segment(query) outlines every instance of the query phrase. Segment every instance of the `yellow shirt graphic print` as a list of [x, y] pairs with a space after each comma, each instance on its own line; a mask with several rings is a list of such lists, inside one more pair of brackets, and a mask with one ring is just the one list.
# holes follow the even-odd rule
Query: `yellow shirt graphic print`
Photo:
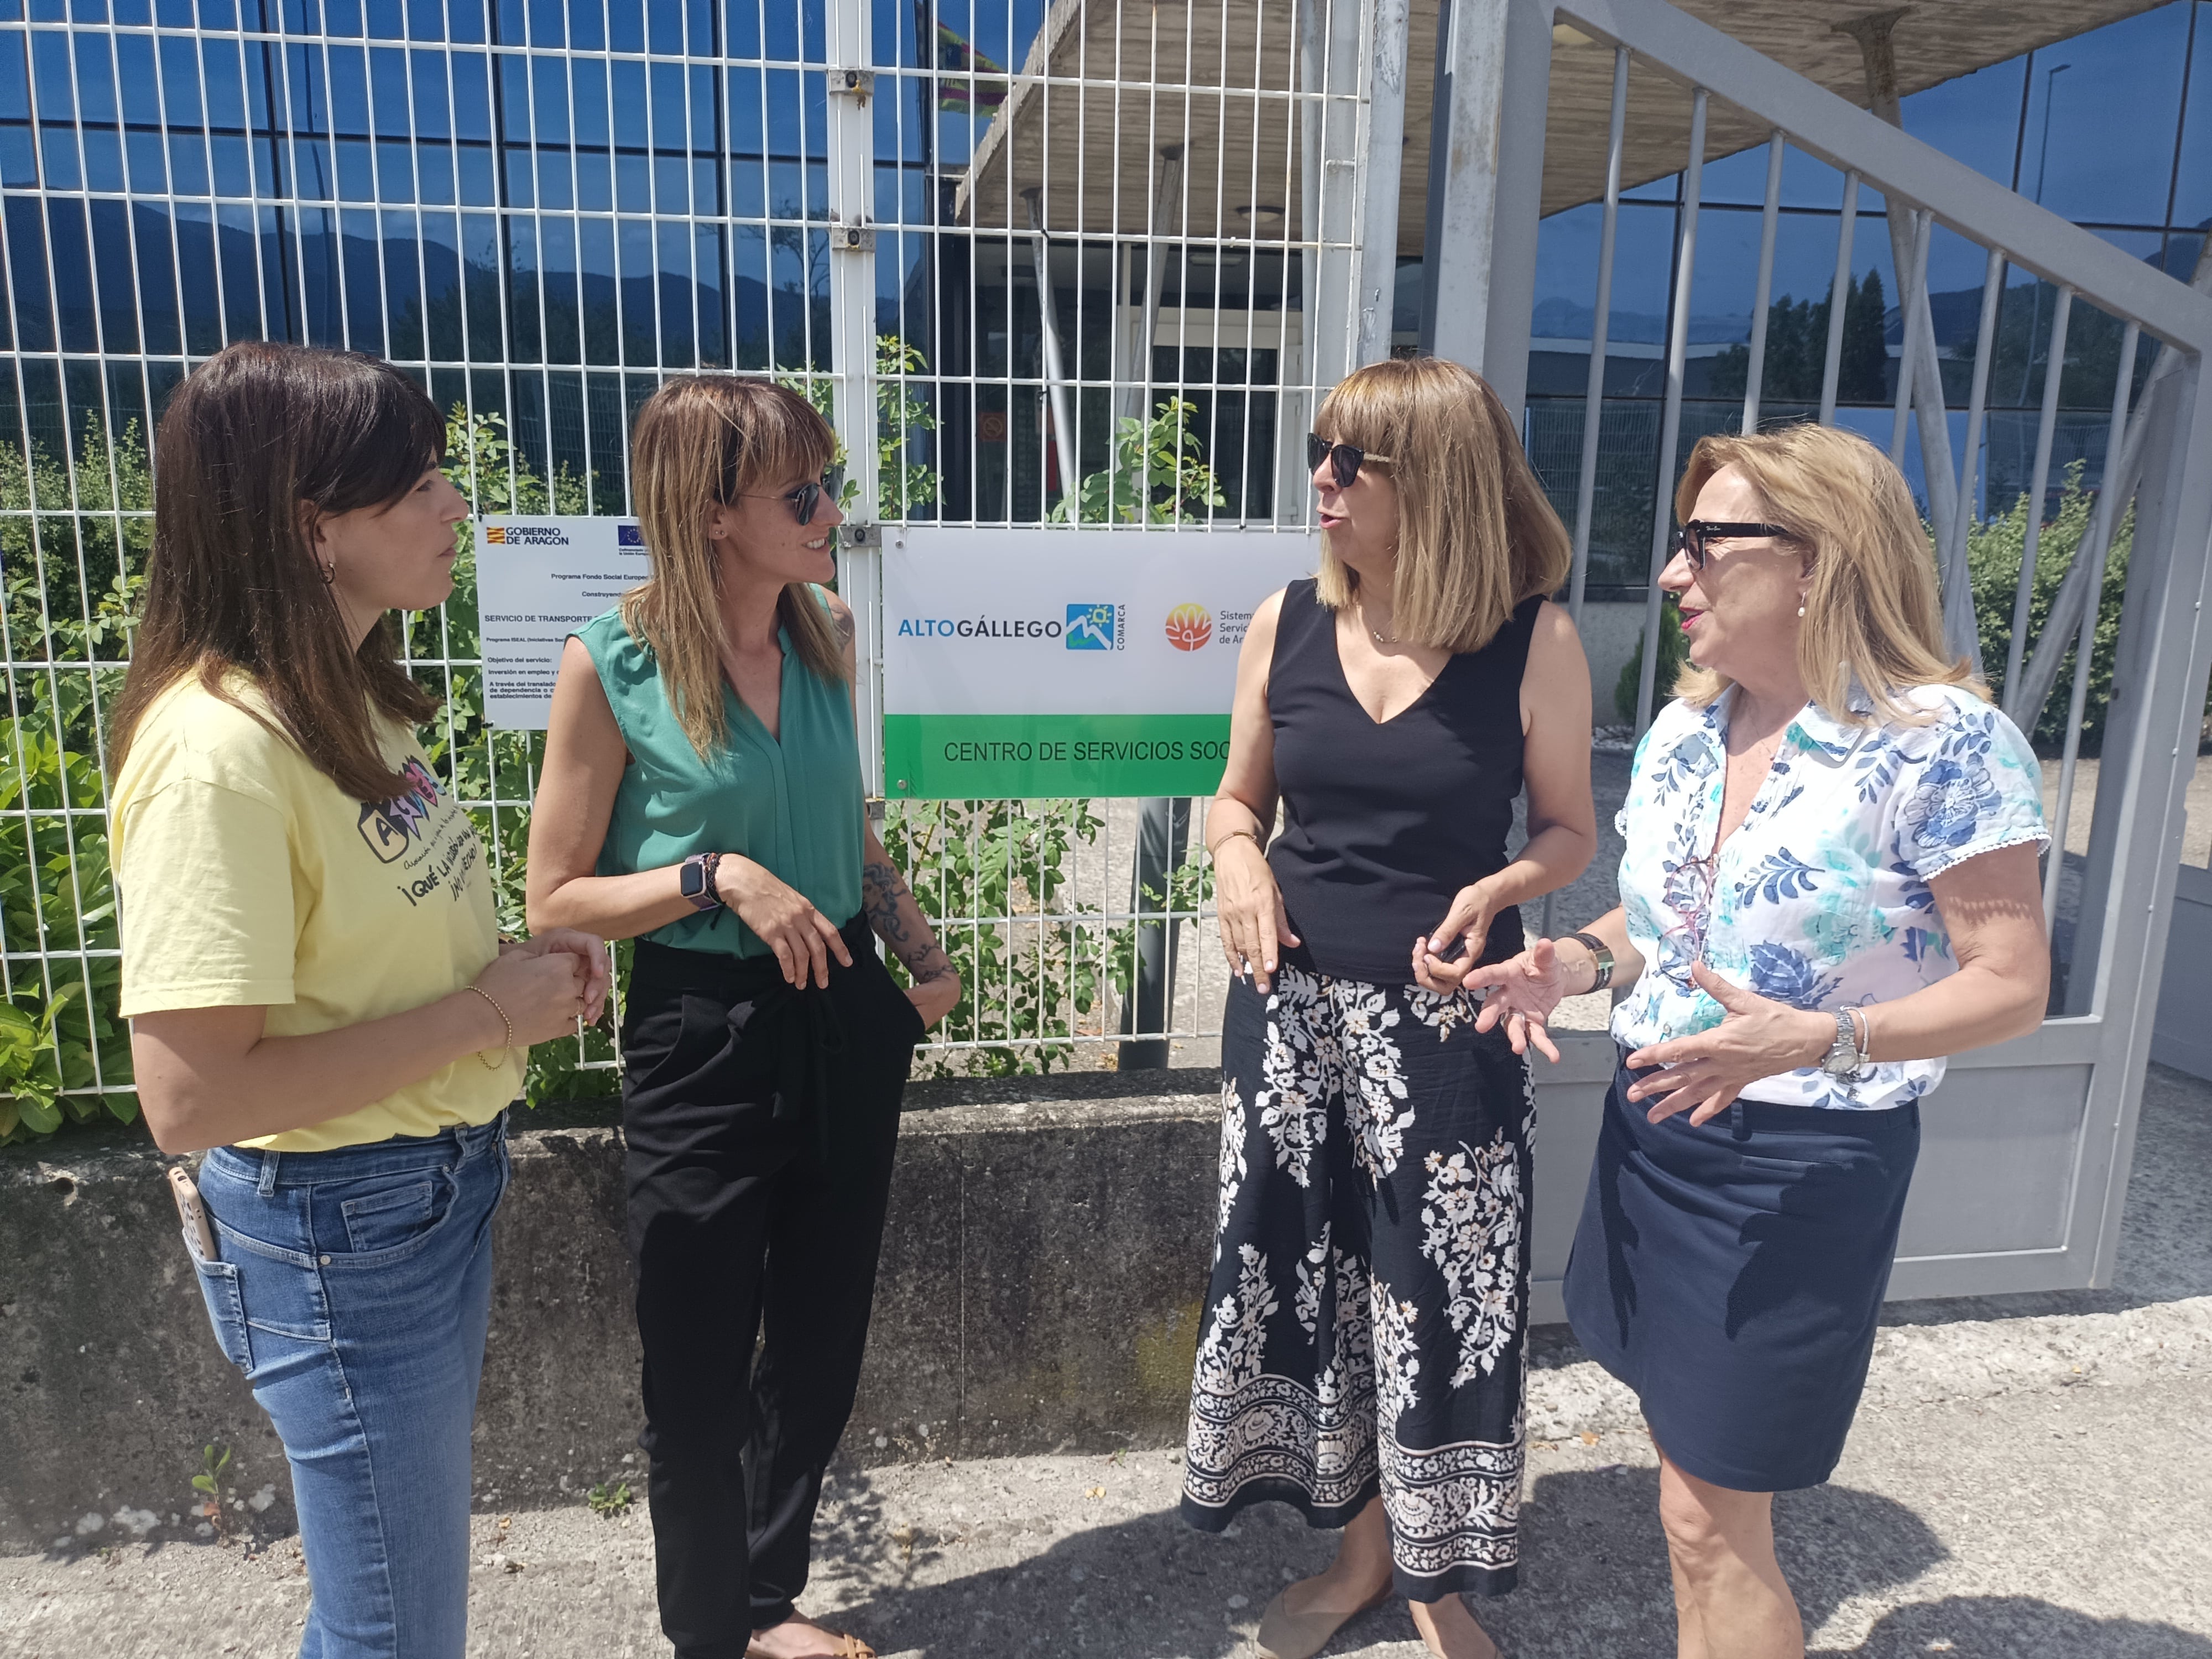
[[[412, 735], [396, 722], [380, 721], [380, 738], [404, 787], [388, 799], [365, 803], [347, 796], [276, 728], [189, 680], [173, 689], [147, 711], [117, 783], [112, 811], [122, 932], [124, 1015], [210, 1006], [264, 1006], [269, 1036], [308, 1035], [416, 1008], [465, 987], [497, 953], [497, 935], [489, 870], [474, 826], [436, 778]], [[321, 1151], [489, 1121], [520, 1091], [523, 1060], [518, 1052], [495, 1071], [473, 1054], [373, 1104], [248, 1144], [287, 1152]]]

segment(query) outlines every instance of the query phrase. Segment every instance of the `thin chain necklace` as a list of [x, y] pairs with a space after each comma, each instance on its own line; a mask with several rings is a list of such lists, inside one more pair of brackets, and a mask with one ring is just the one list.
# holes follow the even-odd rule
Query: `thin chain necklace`
[[1367, 621], [1367, 614], [1363, 602], [1361, 607], [1362, 621], [1373, 641], [1378, 645], [1393, 646], [1399, 642], [1395, 634], [1386, 635]]

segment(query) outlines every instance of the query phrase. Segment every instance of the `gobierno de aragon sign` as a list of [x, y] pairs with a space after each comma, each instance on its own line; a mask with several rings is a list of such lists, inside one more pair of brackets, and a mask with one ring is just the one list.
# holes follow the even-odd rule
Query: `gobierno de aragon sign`
[[1318, 552], [1312, 537], [1293, 532], [1156, 529], [1079, 531], [1053, 527], [981, 530], [917, 526], [887, 528], [883, 561], [884, 793], [912, 799], [1209, 794], [1218, 787], [1225, 763], [1237, 657], [1252, 613], [1268, 593], [1312, 569]]

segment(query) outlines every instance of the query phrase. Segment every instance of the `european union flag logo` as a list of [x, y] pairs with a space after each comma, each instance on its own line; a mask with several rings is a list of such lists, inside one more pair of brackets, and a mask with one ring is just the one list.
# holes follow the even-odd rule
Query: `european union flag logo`
[[1066, 649], [1112, 651], [1115, 642], [1115, 606], [1109, 603], [1068, 604], [1064, 635]]
[[636, 524], [624, 523], [617, 526], [617, 545], [626, 547], [643, 547], [641, 526]]

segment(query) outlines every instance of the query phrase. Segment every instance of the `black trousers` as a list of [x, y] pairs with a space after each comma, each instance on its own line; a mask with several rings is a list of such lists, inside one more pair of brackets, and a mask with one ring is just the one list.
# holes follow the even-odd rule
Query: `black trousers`
[[624, 1118], [630, 1248], [635, 1265], [650, 1493], [662, 1627], [682, 1659], [742, 1659], [752, 1632], [789, 1618], [807, 1579], [811, 1530], [823, 1474], [852, 1409], [869, 1320], [902, 1097], [922, 1021], [878, 960], [864, 921], [842, 930], [854, 965], [832, 968], [830, 988], [795, 991], [780, 981], [774, 958], [747, 960], [638, 943], [625, 1028]]

